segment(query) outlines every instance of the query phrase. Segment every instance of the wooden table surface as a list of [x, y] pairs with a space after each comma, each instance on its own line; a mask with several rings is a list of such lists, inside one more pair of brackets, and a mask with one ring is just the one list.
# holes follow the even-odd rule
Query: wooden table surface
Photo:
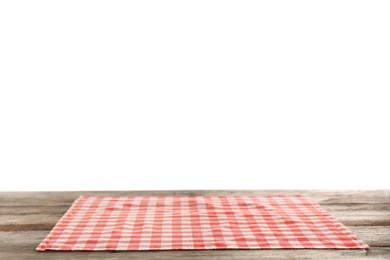
[[[27, 192], [0, 192], [0, 259], [136, 259], [171, 259], [177, 257], [184, 259], [329, 259], [390, 259], [390, 190], [363, 190], [359, 191], [347, 190], [310, 190], [211, 190], [207, 191], [117, 191]], [[60, 252], [56, 251], [36, 252], [35, 248], [47, 235], [59, 219], [66, 211], [77, 197], [81, 195], [131, 196], [136, 195], [258, 195], [300, 194], [310, 196], [358, 235], [362, 239], [370, 245], [371, 249], [367, 253], [363, 250], [192, 250], [170, 251], [129, 251], [107, 252]]]

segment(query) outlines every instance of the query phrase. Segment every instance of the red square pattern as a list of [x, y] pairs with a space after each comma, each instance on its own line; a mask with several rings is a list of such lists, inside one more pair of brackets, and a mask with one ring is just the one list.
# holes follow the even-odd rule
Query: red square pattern
[[82, 196], [77, 199], [49, 234], [37, 248], [38, 251], [53, 250], [174, 250], [231, 249], [369, 249], [368, 245], [356, 236], [309, 197], [298, 196], [268, 196], [264, 197], [250, 196], [162, 196], [96, 197]]

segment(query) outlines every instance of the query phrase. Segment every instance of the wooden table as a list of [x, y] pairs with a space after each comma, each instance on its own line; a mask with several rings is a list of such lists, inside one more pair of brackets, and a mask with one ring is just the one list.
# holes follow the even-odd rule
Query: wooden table
[[[181, 257], [181, 259], [325, 259], [329, 258], [336, 259], [390, 259], [390, 190], [360, 191], [345, 190], [323, 191], [291, 190], [218, 190], [214, 191], [124, 191], [46, 192], [0, 192], [0, 259], [136, 259], [171, 259], [175, 257]], [[302, 194], [312, 197], [372, 247], [367, 253], [363, 250], [207, 250], [159, 251], [137, 251], [101, 252], [60, 252], [56, 251], [36, 252], [35, 248], [46, 236], [58, 220], [66, 211], [78, 196], [83, 195], [131, 196], [136, 195], [254, 195], [261, 196], [275, 194]]]

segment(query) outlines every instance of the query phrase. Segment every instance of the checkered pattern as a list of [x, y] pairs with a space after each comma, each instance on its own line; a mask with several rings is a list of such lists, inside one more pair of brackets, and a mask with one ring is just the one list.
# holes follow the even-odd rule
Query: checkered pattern
[[316, 203], [309, 198], [300, 196], [269, 196], [265, 197], [247, 196], [168, 196], [146, 197], [137, 196], [133, 197], [94, 197], [82, 196], [76, 200], [70, 209], [59, 221], [44, 241], [37, 247], [37, 251], [54, 250], [169, 250], [192, 249], [299, 249], [303, 248], [330, 249], [369, 249], [368, 245], [357, 237]]

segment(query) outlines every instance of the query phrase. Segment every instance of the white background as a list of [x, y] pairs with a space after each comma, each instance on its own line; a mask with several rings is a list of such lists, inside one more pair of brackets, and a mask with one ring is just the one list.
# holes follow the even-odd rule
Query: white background
[[200, 0], [128, 1], [39, 0], [35, 1], [0, 1], [0, 190], [82, 190], [205, 189], [390, 188], [389, 182], [384, 180], [390, 172], [390, 1], [331, 1], [260, 1]]

